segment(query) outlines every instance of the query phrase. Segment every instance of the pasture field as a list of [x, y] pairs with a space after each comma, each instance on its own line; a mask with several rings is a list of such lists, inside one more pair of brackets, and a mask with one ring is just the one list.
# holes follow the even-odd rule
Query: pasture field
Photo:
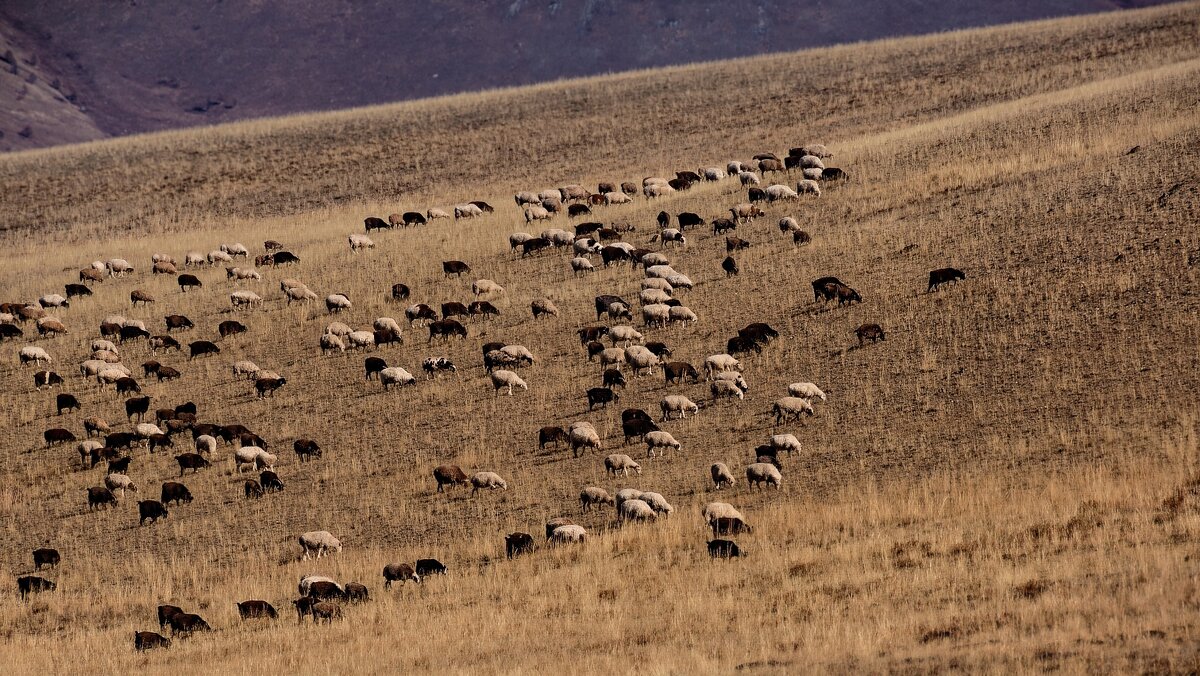
[[[95, 294], [56, 312], [70, 334], [0, 342], [0, 510], [2, 586], [0, 658], [18, 674], [84, 670], [462, 672], [603, 671], [795, 673], [805, 671], [1192, 671], [1200, 667], [1198, 427], [1200, 282], [1200, 4], [1188, 4], [636, 73], [336, 113], [138, 137], [0, 158], [0, 301], [60, 293], [92, 259], [128, 258], [136, 273], [92, 285]], [[520, 257], [507, 248], [510, 232], [572, 227], [584, 218], [526, 226], [513, 192], [663, 175], [823, 142], [851, 180], [825, 183], [823, 196], [765, 205], [766, 216], [738, 228], [740, 276], [725, 278], [725, 237], [702, 227], [663, 251], [696, 285], [676, 294], [700, 319], [691, 326], [639, 329], [697, 367], [749, 322], [767, 322], [782, 334], [760, 353], [740, 356], [750, 389], [743, 400], [711, 401], [707, 382], [666, 385], [661, 372], [630, 379], [617, 404], [588, 412], [584, 391], [601, 383], [574, 331], [595, 322], [594, 295], [636, 297], [643, 272], [623, 265], [573, 276], [564, 251]], [[216, 340], [222, 354], [196, 360], [129, 342], [120, 352], [156, 408], [196, 401], [201, 421], [244, 424], [269, 442], [285, 491], [248, 501], [225, 444], [209, 469], [179, 479], [173, 454], [192, 450], [184, 433], [173, 451], [135, 451], [130, 474], [141, 490], [114, 509], [89, 512], [85, 489], [103, 484], [104, 468], [82, 469], [73, 443], [46, 449], [41, 433], [96, 415], [127, 431], [122, 397], [78, 372], [107, 314], [143, 319], [157, 335], [174, 312], [196, 322], [178, 340]], [[281, 241], [302, 260], [236, 286], [219, 266], [197, 269], [205, 288], [183, 295], [171, 275], [151, 276], [149, 258], [244, 242], [256, 255], [267, 238]], [[388, 295], [393, 282], [411, 286], [413, 303], [467, 302], [478, 277], [504, 285], [497, 319], [467, 321], [467, 339], [430, 342]], [[635, 225], [626, 241], [648, 247], [659, 210], [721, 217], [747, 193], [729, 178], [659, 199], [596, 209], [592, 220]], [[297, 624], [291, 605], [299, 576], [313, 571], [368, 584], [374, 599], [332, 625]], [[683, 444], [659, 459], [622, 440], [620, 410], [634, 406], [656, 414], [665, 394], [684, 394], [705, 406], [688, 419], [659, 423]], [[590, 485], [659, 491], [676, 507], [669, 520], [618, 528], [612, 508], [582, 513], [578, 490]], [[368, 217], [476, 200], [495, 204], [494, 215], [371, 234], [376, 248], [353, 254], [346, 243]], [[368, 328], [381, 315], [405, 325], [404, 345], [322, 357], [317, 341], [330, 320]], [[709, 560], [700, 507], [711, 500], [734, 503], [755, 529], [735, 538], [748, 555], [728, 562]], [[134, 652], [131, 633], [156, 629], [160, 602], [202, 614], [216, 630], [150, 653]], [[520, 372], [530, 390], [495, 397], [479, 349], [491, 340], [528, 346], [538, 361]], [[783, 458], [783, 490], [749, 490], [743, 473], [755, 447], [779, 431], [796, 433], [805, 450]], [[509, 490], [436, 494], [431, 470], [443, 462], [501, 474]], [[537, 428], [589, 419], [604, 441], [600, 453], [537, 448]], [[776, 425], [769, 408], [797, 380], [818, 383], [829, 397], [799, 424]], [[32, 570], [30, 551], [44, 545], [63, 552], [54, 591], [19, 600], [13, 579]], [[138, 527], [136, 499], [156, 499], [162, 480], [183, 480], [196, 498], [159, 523]], [[443, 560], [450, 574], [384, 591], [380, 571], [388, 561]], [[300, 278], [320, 296], [344, 291], [354, 307], [332, 318], [320, 303], [287, 305], [278, 287], [282, 277]], [[39, 392], [16, 353], [25, 344], [46, 348], [65, 384]], [[417, 385], [387, 392], [363, 375], [363, 357], [376, 355], [417, 375]], [[287, 385], [266, 399], [229, 370], [241, 358], [286, 376]], [[553, 549], [542, 545], [543, 523], [563, 515], [588, 528], [587, 544]], [[341, 538], [342, 553], [299, 562], [298, 533], [322, 528]], [[862, 293], [862, 304], [816, 303], [810, 281], [834, 274]], [[255, 597], [275, 604], [279, 620], [240, 621], [234, 603]], [[536, 553], [506, 561], [502, 536], [518, 530], [536, 535]], [[642, 464], [641, 476], [606, 477], [602, 458], [627, 452]], [[169, 383], [141, 377], [140, 363], [152, 357], [184, 373]], [[427, 381], [419, 366], [426, 356], [449, 356], [459, 370]], [[968, 278], [926, 293], [928, 271], [952, 265]], [[263, 295], [264, 307], [232, 311], [227, 294], [242, 287]], [[718, 492], [707, 478], [710, 463], [726, 462], [740, 481]], [[290, 445], [303, 436], [320, 442], [323, 458], [301, 464]], [[814, 240], [799, 248], [775, 224], [790, 214]], [[859, 346], [854, 327], [879, 322], [888, 339]], [[533, 320], [529, 303], [549, 297], [561, 315]], [[78, 395], [82, 410], [56, 415], [57, 392]], [[218, 322], [242, 320], [249, 333], [218, 340]], [[441, 261], [467, 260], [472, 274], [446, 278]], [[135, 287], [157, 298], [149, 307], [129, 305]]]

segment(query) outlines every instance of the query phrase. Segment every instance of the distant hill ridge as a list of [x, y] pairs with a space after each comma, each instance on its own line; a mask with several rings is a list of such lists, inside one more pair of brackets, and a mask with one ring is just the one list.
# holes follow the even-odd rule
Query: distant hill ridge
[[265, 0], [255, 3], [191, 0], [165, 3], [10, 0], [0, 10], [0, 153], [129, 134], [309, 111], [328, 110], [609, 72], [793, 50], [824, 45], [1158, 4], [1162, 0], [1015, 0], [1003, 3], [964, 3], [953, 0], [849, 1], [797, 4], [766, 0], [750, 3], [613, 0], [414, 3], [406, 6], [380, 0]]

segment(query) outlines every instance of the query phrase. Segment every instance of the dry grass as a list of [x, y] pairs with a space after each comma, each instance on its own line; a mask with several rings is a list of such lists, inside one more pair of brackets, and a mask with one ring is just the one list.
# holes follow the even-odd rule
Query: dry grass
[[[751, 670], [1186, 670], [1196, 668], [1196, 500], [1197, 248], [1200, 69], [1194, 4], [906, 40], [431, 101], [357, 112], [147, 137], [0, 159], [1, 212], [10, 225], [0, 278], [6, 301], [59, 290], [87, 260], [120, 255], [141, 268], [133, 280], [108, 281], [61, 316], [73, 333], [44, 341], [85, 410], [57, 418], [6, 341], [0, 361], [7, 434], [0, 448], [0, 517], [8, 571], [24, 573], [30, 548], [51, 542], [65, 553], [58, 592], [0, 609], [7, 640], [0, 654], [30, 670], [71, 668], [86, 653], [89, 668], [170, 667], [502, 671], [627, 669], [637, 663], [661, 672]], [[784, 337], [744, 363], [750, 395], [665, 426], [684, 446], [631, 480], [606, 478], [599, 458], [621, 446], [618, 411], [628, 405], [653, 410], [668, 391], [708, 400], [704, 384], [665, 387], [660, 376], [632, 379], [617, 408], [587, 413], [583, 393], [600, 380], [571, 331], [591, 321], [595, 293], [635, 294], [641, 274], [622, 267], [575, 279], [560, 254], [521, 260], [507, 253], [506, 234], [526, 228], [507, 194], [572, 181], [629, 180], [816, 140], [826, 141], [855, 178], [818, 199], [777, 207], [738, 234], [755, 245], [738, 256], [743, 275], [724, 279], [722, 239], [700, 231], [670, 257], [698, 285], [680, 297], [701, 316], [697, 326], [648, 331], [696, 364], [748, 322], [769, 321]], [[162, 326], [162, 315], [179, 311], [198, 323], [183, 341], [215, 337], [232, 286], [220, 271], [202, 271], [206, 292], [181, 295], [171, 281], [145, 274], [151, 252], [207, 251], [228, 240], [256, 246], [265, 238], [284, 240], [303, 262], [249, 286], [269, 298], [264, 310], [235, 313], [252, 332], [223, 342], [219, 359], [158, 358], [185, 373], [175, 384], [142, 383], [160, 404], [198, 401], [202, 420], [245, 423], [279, 449], [285, 493], [246, 503], [228, 461], [185, 481], [197, 498], [160, 525], [137, 528], [134, 506], [88, 514], [83, 489], [100, 483], [102, 469], [81, 471], [73, 448], [41, 449], [41, 431], [93, 415], [122, 420], [121, 400], [74, 375], [101, 318], [115, 311]], [[362, 380], [361, 355], [317, 356], [325, 310], [284, 305], [276, 281], [299, 276], [320, 294], [344, 290], [356, 304], [343, 320], [357, 327], [403, 311], [386, 297], [393, 281], [409, 283], [416, 302], [467, 301], [471, 279], [444, 279], [439, 261], [455, 258], [508, 288], [498, 320], [471, 323], [468, 341], [428, 345], [421, 329], [379, 355], [416, 373], [424, 356], [450, 355], [459, 373], [388, 395]], [[718, 496], [705, 479], [711, 461], [740, 469], [773, 427], [769, 406], [795, 380], [818, 382], [831, 398], [797, 433], [806, 453], [784, 460], [784, 492], [725, 491], [755, 525], [744, 561], [713, 565], [695, 509]], [[369, 583], [377, 600], [334, 627], [240, 626], [232, 603], [251, 597], [286, 605], [301, 572], [320, 570]], [[484, 219], [374, 235], [378, 248], [355, 256], [344, 242], [366, 216], [478, 198], [499, 207]], [[658, 490], [677, 506], [677, 517], [655, 526], [614, 530], [610, 513], [578, 514], [577, 491], [586, 484]], [[147, 657], [132, 653], [128, 633], [152, 627], [158, 602], [175, 602], [202, 613], [220, 632]], [[634, 222], [644, 243], [659, 208], [715, 217], [745, 195], [725, 182], [662, 200], [602, 210], [597, 220]], [[503, 562], [502, 535], [565, 513], [594, 533], [588, 546]], [[492, 339], [528, 345], [538, 357], [527, 393], [496, 399], [480, 366], [479, 345]], [[503, 494], [434, 494], [429, 470], [444, 461], [501, 472], [512, 488]], [[605, 440], [601, 455], [536, 450], [537, 427], [591, 419]], [[377, 578], [384, 562], [435, 556], [452, 566], [449, 577], [385, 594]], [[277, 397], [260, 400], [227, 367], [244, 356], [289, 378]], [[829, 273], [852, 283], [866, 302], [841, 309], [814, 305], [808, 281]], [[321, 563], [296, 563], [295, 533], [329, 528], [347, 550]], [[137, 453], [132, 473], [147, 496], [176, 473], [170, 455]], [[949, 264], [967, 270], [968, 282], [926, 295], [926, 272]], [[796, 250], [773, 224], [790, 213], [814, 234], [814, 245]], [[292, 439], [318, 438], [326, 458], [301, 466], [289, 452]], [[885, 325], [888, 341], [858, 349], [851, 330], [869, 320]], [[535, 323], [528, 302], [550, 296], [564, 315]], [[160, 298], [153, 308], [128, 308], [128, 292], [136, 286]], [[149, 356], [143, 345], [127, 348], [132, 368]]]

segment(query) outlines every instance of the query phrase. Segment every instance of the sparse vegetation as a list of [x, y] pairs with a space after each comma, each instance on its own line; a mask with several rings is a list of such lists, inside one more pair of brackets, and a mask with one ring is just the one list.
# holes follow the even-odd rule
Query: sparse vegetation
[[[93, 293], [54, 313], [70, 333], [0, 343], [0, 525], [4, 532], [0, 658], [24, 672], [185, 668], [390, 671], [627, 671], [635, 664], [665, 672], [942, 670], [1185, 671], [1196, 668], [1197, 425], [1200, 222], [1200, 49], [1196, 3], [1149, 10], [896, 41], [118, 141], [0, 158], [1, 300], [36, 299], [73, 281], [92, 259], [127, 258], [137, 272], [91, 285]], [[724, 273], [725, 237], [699, 228], [665, 253], [696, 285], [678, 295], [700, 320], [644, 332], [697, 367], [749, 322], [767, 322], [782, 334], [757, 354], [739, 355], [750, 388], [744, 398], [711, 402], [708, 383], [629, 374], [618, 405], [587, 411], [586, 391], [602, 382], [574, 330], [594, 322], [593, 295], [637, 297], [642, 273], [623, 265], [574, 276], [567, 252], [511, 253], [507, 236], [528, 229], [512, 193], [573, 182], [632, 181], [812, 142], [823, 142], [852, 177], [796, 202], [762, 204], [767, 216], [739, 226], [738, 276]], [[77, 375], [101, 320], [117, 311], [165, 334], [164, 314], [185, 314], [196, 326], [175, 336], [219, 343], [220, 354], [193, 360], [131, 341], [119, 349], [132, 370], [151, 357], [182, 372], [175, 380], [137, 379], [155, 408], [196, 401], [200, 421], [243, 424], [269, 442], [286, 489], [252, 498], [223, 444], [206, 470], [179, 478], [174, 453], [135, 451], [129, 473], [150, 498], [165, 479], [185, 483], [194, 498], [157, 523], [137, 526], [136, 496], [90, 512], [85, 489], [103, 484], [103, 465], [84, 470], [72, 444], [45, 448], [42, 432], [98, 416], [127, 431], [125, 400]], [[220, 267], [195, 269], [204, 286], [183, 294], [173, 276], [149, 274], [152, 253], [206, 252], [236, 240], [258, 254], [265, 239], [279, 240], [302, 262], [235, 282]], [[636, 224], [625, 240], [644, 246], [660, 209], [718, 218], [747, 194], [735, 178], [657, 199], [595, 209], [595, 220]], [[463, 319], [469, 338], [436, 342], [401, 318], [408, 303], [469, 302], [478, 277], [503, 285], [499, 317]], [[295, 624], [290, 612], [299, 576], [310, 572], [368, 584], [372, 602], [346, 607], [344, 622]], [[654, 414], [667, 393], [710, 404], [688, 418], [660, 423], [682, 446], [653, 459], [622, 443], [620, 409], [638, 406]], [[475, 200], [497, 205], [494, 215], [371, 233], [376, 248], [350, 252], [345, 240], [365, 219]], [[676, 508], [672, 518], [617, 529], [611, 506], [580, 509], [581, 487], [658, 491]], [[333, 319], [361, 329], [382, 316], [399, 318], [406, 340], [368, 352], [320, 353], [320, 335]], [[711, 561], [698, 506], [717, 499], [737, 505], [755, 530], [736, 537], [744, 557]], [[132, 632], [155, 629], [162, 602], [201, 614], [214, 629], [150, 653], [135, 653]], [[538, 359], [519, 370], [530, 389], [496, 397], [478, 348], [491, 340], [528, 346]], [[743, 479], [756, 447], [780, 432], [795, 432], [804, 451], [782, 457], [783, 490], [752, 491]], [[386, 392], [362, 373], [367, 355], [417, 374], [425, 357], [448, 356], [458, 369]], [[777, 427], [769, 409], [795, 381], [816, 382], [828, 397], [811, 418]], [[442, 463], [500, 473], [508, 491], [436, 490], [431, 470]], [[19, 602], [14, 578], [32, 571], [31, 550], [58, 548], [57, 589]], [[593, 422], [601, 449], [538, 448], [539, 427]], [[446, 562], [449, 573], [383, 590], [383, 566], [430, 557]], [[65, 384], [39, 392], [16, 350], [31, 343], [46, 348]], [[278, 283], [299, 278], [320, 297], [343, 292], [354, 304], [333, 317], [320, 302], [288, 304]], [[537, 533], [559, 515], [588, 528], [586, 544], [548, 549]], [[811, 280], [834, 274], [863, 295], [855, 304], [814, 302]], [[342, 552], [302, 563], [296, 536], [316, 529], [337, 534]], [[229, 368], [243, 358], [287, 378], [269, 397]], [[241, 621], [235, 603], [260, 598], [283, 610], [279, 620]], [[613, 452], [636, 456], [642, 475], [608, 477], [601, 459]], [[538, 551], [506, 560], [504, 534], [533, 532]], [[928, 292], [929, 271], [953, 265], [967, 278]], [[790, 214], [813, 239], [801, 248], [775, 225]], [[263, 296], [263, 306], [231, 310], [229, 293], [242, 288]], [[726, 462], [739, 482], [717, 490], [709, 476], [712, 462]], [[317, 440], [322, 454], [302, 463], [289, 449], [297, 438]], [[887, 339], [858, 345], [855, 327], [878, 322]], [[82, 408], [56, 415], [55, 393], [75, 393]], [[234, 316], [249, 330], [218, 340], [217, 324]], [[532, 300], [551, 299], [559, 316], [530, 317]], [[472, 273], [449, 278], [440, 264], [465, 260]], [[129, 307], [134, 287], [153, 295], [154, 305]], [[402, 303], [390, 298], [397, 281], [412, 291]]]

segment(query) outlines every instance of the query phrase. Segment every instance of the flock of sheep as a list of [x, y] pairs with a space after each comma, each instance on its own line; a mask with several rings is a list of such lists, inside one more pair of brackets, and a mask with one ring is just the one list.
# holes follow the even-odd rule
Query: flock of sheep
[[[764, 215], [759, 203], [822, 196], [821, 182], [847, 179], [844, 171], [823, 164], [830, 154], [822, 145], [793, 149], [785, 159], [766, 152], [749, 162], [677, 172], [674, 179], [648, 177], [640, 183], [600, 183], [595, 193], [579, 185], [515, 194], [514, 200], [528, 224], [562, 215], [575, 220], [592, 215], [591, 207], [628, 204], [639, 192], [648, 200], [734, 177], [750, 199], [707, 221], [695, 212], [660, 213], [647, 249], [621, 240], [636, 226], [581, 221], [572, 230], [549, 228], [536, 235], [519, 231], [508, 236], [509, 249], [524, 258], [566, 248], [573, 276], [616, 265], [641, 266], [645, 274], [637, 298], [642, 330], [633, 325], [635, 304], [618, 295], [600, 294], [595, 299], [596, 324], [577, 329], [587, 360], [599, 362], [601, 384], [586, 391], [588, 410], [619, 401], [626, 366], [634, 376], [662, 372], [667, 385], [707, 380], [712, 401], [698, 403], [676, 393], [661, 398], [657, 419], [639, 408], [621, 412], [625, 443], [640, 439], [649, 459], [679, 452], [683, 445], [662, 426], [724, 400], [743, 400], [750, 388], [737, 355], [757, 354], [780, 334], [766, 323], [753, 323], [728, 340], [726, 351], [708, 356], [699, 367], [673, 358], [670, 347], [645, 335], [672, 324], [701, 321], [677, 296], [695, 285], [689, 276], [673, 268], [669, 248], [687, 246], [687, 231], [711, 224], [714, 234], [730, 233]], [[46, 447], [75, 442], [83, 467], [106, 466], [102, 485], [87, 489], [89, 510], [113, 507], [139, 489], [128, 473], [134, 448], [144, 441], [151, 452], [161, 447], [179, 450], [180, 438], [190, 436], [192, 447], [176, 456], [180, 476], [162, 483], [160, 498], [138, 501], [139, 524], [169, 517], [168, 506], [186, 505], [194, 499], [181, 478], [209, 468], [220, 443], [231, 446], [235, 473], [249, 468], [260, 473], [244, 483], [244, 497], [254, 500], [285, 489], [268, 442], [243, 426], [200, 422], [198, 406], [193, 402], [153, 410], [121, 353], [143, 340], [154, 357], [184, 350], [171, 332], [195, 330], [192, 320], [175, 314], [165, 316], [166, 332], [154, 336], [144, 322], [113, 315], [106, 317], [78, 374], [123, 394], [131, 432], [114, 431], [107, 421], [93, 415], [83, 420], [84, 440], [65, 428], [49, 428], [43, 435]], [[115, 257], [79, 270], [79, 283], [65, 284], [66, 296], [48, 292], [33, 303], [0, 303], [0, 340], [25, 338], [21, 325], [32, 320], [40, 337], [50, 339], [70, 332], [64, 320], [48, 312], [69, 310], [72, 300], [92, 295], [91, 285], [135, 274], [132, 264]], [[476, 300], [470, 303], [408, 304], [403, 313], [409, 329], [423, 324], [429, 333], [427, 343], [469, 336], [459, 318], [490, 318], [501, 313], [492, 302], [508, 292], [491, 279], [476, 279], [470, 287]], [[661, 493], [625, 488], [611, 495], [603, 487], [587, 486], [578, 495], [583, 511], [611, 504], [618, 524], [668, 519], [675, 509]], [[378, 317], [369, 328], [356, 329], [340, 321], [330, 322], [316, 343], [323, 355], [404, 343], [404, 327], [393, 317]], [[365, 601], [366, 586], [306, 575], [294, 604], [300, 617], [332, 620], [343, 615], [337, 601]], [[538, 361], [526, 345], [492, 342], [482, 345], [482, 365], [496, 396], [530, 389], [517, 371]], [[795, 435], [780, 432], [755, 449], [744, 471], [748, 487], [782, 487], [780, 453], [799, 453], [803, 447]], [[743, 515], [729, 503], [711, 502], [701, 512], [713, 536], [706, 546], [712, 557], [733, 558], [747, 553], [728, 537], [753, 532]], [[814, 403], [826, 403], [826, 394], [813, 382], [796, 382], [771, 405], [777, 426], [814, 415]], [[575, 456], [604, 446], [593, 424], [578, 420], [565, 427], [547, 426], [538, 430], [538, 446], [567, 446]], [[262, 282], [261, 268], [298, 264], [300, 259], [276, 241], [267, 241], [254, 266], [227, 266], [225, 279], [235, 284]], [[478, 471], [469, 476], [460, 467], [446, 464], [432, 470], [438, 492], [460, 484], [478, 490], [506, 490], [510, 484], [495, 471]], [[413, 373], [376, 355], [364, 360], [365, 380], [377, 379], [384, 391], [418, 384]], [[66, 378], [50, 369], [56, 362], [46, 348], [27, 344], [18, 351], [20, 363], [42, 368], [33, 375], [38, 390], [66, 385]], [[286, 378], [244, 359], [231, 364], [232, 376], [252, 380], [257, 397], [267, 397], [288, 383]], [[208, 253], [189, 252], [183, 262], [189, 268], [230, 264], [251, 257], [247, 246], [229, 242]], [[366, 231], [423, 225], [451, 214], [441, 209], [365, 218]], [[439, 561], [424, 558], [415, 565], [389, 564], [384, 570], [385, 586], [447, 570]], [[153, 275], [175, 275], [182, 294], [205, 290], [196, 274], [178, 273], [173, 256], [155, 253], [150, 263]], [[159, 626], [183, 634], [210, 628], [204, 620], [173, 606], [161, 606]], [[329, 531], [312, 531], [299, 536], [303, 559], [339, 552], [342, 543]], [[860, 294], [834, 277], [813, 281], [815, 301], [862, 302]], [[583, 543], [587, 530], [564, 517], [547, 522], [544, 535], [550, 544]], [[316, 302], [321, 298], [299, 279], [285, 278], [278, 285], [287, 304]], [[642, 474], [642, 466], [626, 453], [610, 453], [602, 460], [609, 476]], [[724, 462], [714, 462], [704, 474], [717, 491], [735, 485], [735, 475]], [[227, 296], [234, 311], [262, 306], [266, 300], [253, 290], [237, 288]], [[517, 531], [504, 539], [509, 559], [535, 550], [532, 535]], [[181, 371], [151, 358], [141, 364], [142, 375], [164, 381], [181, 377]], [[426, 357], [420, 366], [429, 379], [459, 370], [447, 356]], [[726, 235], [725, 277], [739, 274], [734, 254], [750, 245], [744, 239]], [[454, 219], [476, 218], [495, 211], [487, 202], [477, 201], [454, 206]], [[324, 296], [325, 309], [332, 317], [354, 307], [350, 295], [336, 291]], [[274, 606], [256, 599], [238, 604], [242, 617], [276, 617]], [[22, 595], [55, 589], [52, 581], [30, 574], [17, 580]], [[812, 239], [791, 216], [780, 219], [779, 230], [801, 246]], [[529, 306], [534, 319], [557, 318], [560, 310], [550, 298], [535, 298]], [[292, 446], [301, 463], [323, 457], [315, 440], [296, 439]], [[780, 184], [758, 187], [766, 175], [798, 171], [804, 175], [795, 188]], [[187, 345], [190, 360], [222, 352], [215, 341], [196, 340]], [[947, 268], [930, 272], [930, 292], [943, 283], [966, 278], [962, 271]], [[168, 638], [153, 632], [138, 632], [134, 642], [139, 649], [168, 646]], [[34, 552], [35, 567], [57, 566], [60, 553], [45, 547]], [[366, 233], [348, 235], [349, 248], [357, 254], [376, 246]], [[856, 330], [860, 341], [885, 339], [882, 327], [868, 323]], [[74, 394], [56, 394], [58, 413], [83, 408]], [[243, 323], [230, 319], [217, 327], [222, 338], [247, 331]], [[464, 261], [444, 261], [446, 278], [472, 272]], [[389, 289], [393, 301], [408, 302], [413, 291], [399, 282]], [[129, 294], [132, 305], [157, 303], [153, 295], [136, 288]]]

